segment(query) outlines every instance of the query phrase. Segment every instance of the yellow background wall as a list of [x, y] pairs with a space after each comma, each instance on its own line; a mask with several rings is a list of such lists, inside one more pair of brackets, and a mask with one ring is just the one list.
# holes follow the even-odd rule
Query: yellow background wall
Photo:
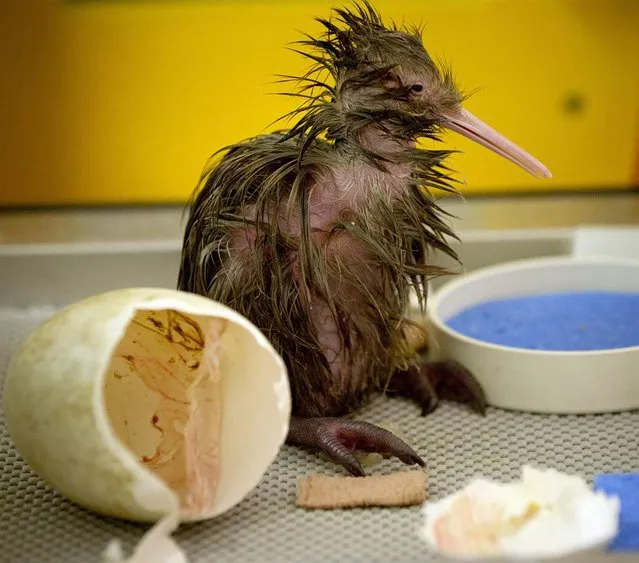
[[[276, 90], [273, 74], [297, 72], [307, 63], [286, 49], [286, 43], [300, 38], [299, 31], [317, 31], [313, 16], [326, 16], [333, 2], [317, 0], [299, 1], [190, 1], [70, 2], [47, 0], [3, 0], [0, 34], [0, 170], [0, 205], [15, 204], [182, 202], [189, 196], [208, 156], [223, 145], [260, 132], [296, 101], [267, 94]], [[537, 181], [504, 160], [451, 134], [446, 140], [465, 152], [452, 162], [467, 185], [466, 194], [486, 191], [629, 187], [636, 180], [639, 113], [639, 3], [634, 0], [379, 0], [376, 4], [387, 17], [426, 22], [425, 41], [431, 52], [450, 61], [462, 86], [481, 89], [466, 106], [546, 163], [555, 175], [551, 182]], [[564, 100], [575, 92], [585, 101], [581, 113], [566, 112]]]

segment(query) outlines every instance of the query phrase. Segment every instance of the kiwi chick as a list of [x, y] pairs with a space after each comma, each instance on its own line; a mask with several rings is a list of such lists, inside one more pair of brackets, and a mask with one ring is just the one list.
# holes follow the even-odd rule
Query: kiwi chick
[[463, 108], [464, 98], [448, 70], [439, 68], [425, 49], [419, 28], [385, 24], [377, 11], [366, 1], [334, 11], [334, 19], [318, 19], [324, 34], [301, 41], [299, 53], [313, 61], [306, 75], [282, 78], [298, 83], [302, 106], [285, 117], [293, 120], [292, 127], [245, 140], [216, 152], [205, 169], [189, 207], [177, 288], [217, 299], [245, 316], [263, 331], [287, 364], [294, 408], [287, 443], [322, 451], [355, 476], [365, 473], [352, 451], [356, 449], [397, 457], [405, 463], [424, 465], [422, 458], [402, 440], [375, 425], [349, 418], [375, 394], [383, 392], [413, 398], [427, 415], [443, 398], [463, 402], [484, 414], [487, 403], [480, 385], [469, 371], [454, 361], [426, 362], [411, 343], [423, 329], [404, 317], [412, 292], [424, 307], [428, 278], [445, 273], [428, 261], [432, 249], [458, 259], [448, 241], [456, 238], [429, 189], [455, 190], [445, 161], [450, 151], [417, 148], [419, 138], [438, 139], [445, 128], [473, 139], [537, 176], [550, 177], [547, 168]]

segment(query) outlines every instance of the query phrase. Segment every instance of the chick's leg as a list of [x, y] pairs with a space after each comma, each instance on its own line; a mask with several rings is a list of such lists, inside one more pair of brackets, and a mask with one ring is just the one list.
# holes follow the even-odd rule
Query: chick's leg
[[357, 476], [364, 476], [365, 472], [362, 466], [353, 454], [354, 450], [378, 453], [388, 457], [396, 457], [408, 465], [418, 465], [424, 467], [425, 463], [416, 452], [392, 433], [367, 422], [329, 417], [318, 417], [314, 418], [292, 417], [287, 440], [288, 444], [307, 447], [327, 454], [333, 461], [342, 466], [351, 474]]
[[472, 373], [459, 363], [453, 360], [445, 360], [441, 361], [426, 361], [420, 366], [415, 366], [407, 370], [396, 372], [392, 378], [388, 388], [388, 395], [403, 396], [414, 400], [422, 407], [422, 416], [434, 411], [440, 400], [449, 400], [470, 405], [472, 409], [484, 416], [486, 409], [486, 401], [484, 391]]

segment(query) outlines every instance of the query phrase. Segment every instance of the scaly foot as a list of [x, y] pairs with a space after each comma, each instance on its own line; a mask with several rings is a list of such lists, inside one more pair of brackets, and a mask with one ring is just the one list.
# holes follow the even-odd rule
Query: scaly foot
[[430, 414], [436, 408], [440, 400], [449, 400], [470, 405], [474, 410], [483, 415], [486, 413], [486, 401], [484, 391], [472, 373], [456, 361], [451, 360], [426, 362], [420, 367], [415, 367], [405, 371], [397, 372], [391, 380], [387, 394], [391, 396], [401, 396], [415, 400], [422, 407], [422, 415]]
[[390, 432], [367, 422], [327, 417], [309, 418], [292, 417], [287, 440], [288, 444], [308, 447], [325, 453], [334, 461], [356, 476], [365, 476], [363, 467], [353, 454], [354, 449], [372, 453], [379, 453], [386, 457], [396, 457], [408, 465], [418, 465], [424, 467], [426, 463], [407, 444]]

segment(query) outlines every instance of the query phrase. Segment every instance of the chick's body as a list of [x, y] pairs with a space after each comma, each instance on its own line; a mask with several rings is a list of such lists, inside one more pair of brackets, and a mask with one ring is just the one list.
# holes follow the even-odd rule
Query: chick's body
[[[406, 366], [412, 359], [405, 338], [403, 320], [411, 275], [428, 274], [428, 266], [418, 262], [420, 251], [418, 239], [410, 234], [420, 232], [429, 201], [417, 190], [409, 189], [410, 166], [398, 164], [395, 175], [385, 174], [351, 153], [317, 139], [306, 151], [298, 171], [298, 142], [268, 135], [236, 147], [207, 179], [211, 184], [218, 179], [222, 189], [200, 192], [199, 213], [190, 219], [198, 224], [198, 253], [209, 265], [187, 286], [226, 303], [252, 320], [268, 337], [284, 357], [290, 372], [295, 416], [331, 416], [345, 414], [358, 407], [370, 391], [380, 390], [395, 371]], [[282, 169], [291, 171], [273, 186], [268, 198], [263, 197], [261, 178], [277, 176]], [[228, 183], [225, 165], [238, 171], [237, 181], [244, 189]], [[254, 225], [259, 216], [265, 224], [262, 230]]]

